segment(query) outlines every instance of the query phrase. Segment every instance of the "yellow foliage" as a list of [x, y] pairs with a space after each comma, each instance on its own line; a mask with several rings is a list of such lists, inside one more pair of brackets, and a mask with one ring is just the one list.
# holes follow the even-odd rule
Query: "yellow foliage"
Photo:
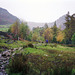
[[44, 33], [45, 34], [43, 34], [45, 39], [48, 39], [49, 43], [53, 38], [53, 32], [51, 28], [47, 28]]
[[61, 42], [64, 38], [64, 33], [60, 31], [57, 35], [57, 38], [56, 38], [58, 42]]

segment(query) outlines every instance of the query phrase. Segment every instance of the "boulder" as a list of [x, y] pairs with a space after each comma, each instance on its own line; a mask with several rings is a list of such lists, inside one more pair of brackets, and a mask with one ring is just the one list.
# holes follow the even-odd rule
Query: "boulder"
[[4, 51], [2, 54], [2, 56], [10, 56], [11, 54], [12, 53], [8, 51]]

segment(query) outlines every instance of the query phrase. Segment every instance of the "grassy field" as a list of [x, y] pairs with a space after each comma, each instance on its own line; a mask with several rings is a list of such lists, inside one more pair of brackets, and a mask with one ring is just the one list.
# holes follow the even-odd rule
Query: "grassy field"
[[7, 32], [10, 26], [11, 25], [0, 25], [0, 31]]
[[[26, 58], [28, 59], [27, 64], [29, 65], [31, 72], [30, 70], [30, 74], [27, 75], [34, 75], [35, 72], [37, 74], [35, 75], [40, 75], [38, 74], [43, 75], [74, 75], [75, 71], [75, 47], [67, 47], [65, 44], [64, 46], [57, 44], [56, 43], [54, 47], [53, 45], [55, 44], [51, 43], [46, 46], [46, 44], [44, 43], [34, 43], [34, 42], [32, 43], [34, 47], [29, 47], [28, 44], [32, 42], [24, 41], [25, 42], [21, 41], [18, 41], [14, 42], [14, 41], [7, 39], [6, 41], [5, 39], [1, 40], [0, 41], [0, 46], [4, 46], [9, 48], [10, 49], [18, 48], [19, 49], [20, 47], [24, 47], [23, 48], [22, 50], [17, 50], [13, 53], [19, 53], [17, 54], [21, 53], [25, 56], [29, 56]], [[16, 64], [19, 69], [19, 66], [21, 62], [21, 66], [22, 65], [21, 61], [22, 60], [18, 61], [16, 60], [16, 58], [14, 59], [16, 62], [15, 66], [16, 66]], [[12, 73], [9, 75], [22, 75], [19, 73]], [[9, 40], [8, 44], [4, 42], [8, 41], [7, 40], [8, 40]], [[17, 62], [20, 62], [19, 64], [18, 66], [17, 64], [19, 63]], [[3, 51], [1, 48], [0, 49], [1, 50]], [[19, 60], [21, 58], [17, 59]], [[71, 72], [73, 73], [68, 73]], [[15, 68], [14, 66], [14, 70]], [[14, 43], [11, 43], [12, 42]], [[50, 74], [51, 73], [53, 74]]]

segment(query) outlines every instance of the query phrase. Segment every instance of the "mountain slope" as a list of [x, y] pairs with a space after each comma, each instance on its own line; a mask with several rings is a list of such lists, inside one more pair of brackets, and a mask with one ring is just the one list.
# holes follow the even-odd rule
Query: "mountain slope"
[[[56, 24], [59, 29], [60, 26], [62, 30], [65, 28], [64, 23], [67, 21], [65, 19], [66, 15], [63, 15], [63, 16], [56, 20]], [[42, 27], [46, 24], [44, 23], [42, 23], [32, 22], [27, 22], [29, 27], [30, 27], [31, 30], [33, 27], [39, 27], [37, 26]], [[49, 27], [52, 27], [54, 24], [54, 22], [50, 23], [47, 23]]]
[[[63, 16], [56, 20], [56, 24], [59, 29], [60, 26], [62, 30], [65, 29], [64, 23], [67, 21], [65, 19], [66, 15], [63, 15]], [[54, 25], [54, 22], [50, 23], [48, 23], [48, 26], [51, 27]]]
[[9, 13], [6, 9], [0, 8], [0, 25], [13, 24], [18, 18]]

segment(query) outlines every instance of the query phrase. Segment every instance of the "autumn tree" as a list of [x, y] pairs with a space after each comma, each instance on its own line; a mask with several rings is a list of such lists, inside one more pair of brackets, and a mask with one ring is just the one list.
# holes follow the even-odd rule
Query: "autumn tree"
[[19, 33], [19, 28], [20, 22], [18, 20], [13, 24], [12, 24], [11, 28], [11, 32], [16, 35], [20, 34]]
[[30, 32], [29, 28], [26, 22], [21, 22], [21, 24], [18, 20], [13, 24], [11, 25], [8, 31], [12, 33], [13, 33], [13, 38], [17, 38], [17, 40], [19, 36], [21, 38], [26, 40], [30, 37], [28, 37]]
[[44, 32], [44, 33], [43, 35], [46, 40], [47, 38], [49, 42], [51, 42], [53, 38], [53, 32], [51, 28], [47, 28]]
[[59, 31], [57, 35], [56, 39], [58, 42], [62, 42], [64, 38], [64, 33], [61, 31]]
[[19, 20], [16, 20], [16, 22], [10, 26], [9, 30], [7, 31], [10, 32], [14, 35], [12, 35], [14, 39], [15, 42], [15, 39], [18, 39], [19, 31], [19, 27], [20, 23]]
[[21, 38], [26, 40], [30, 32], [29, 28], [26, 22], [21, 22], [20, 26], [19, 27], [19, 35]]

